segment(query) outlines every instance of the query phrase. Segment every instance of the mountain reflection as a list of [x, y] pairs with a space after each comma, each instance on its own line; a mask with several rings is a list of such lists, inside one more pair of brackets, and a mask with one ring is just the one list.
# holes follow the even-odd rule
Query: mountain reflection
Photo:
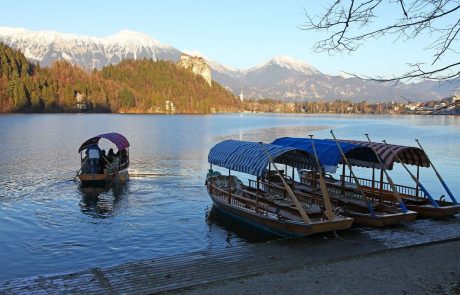
[[112, 185], [97, 187], [86, 186], [80, 185], [79, 190], [82, 196], [80, 203], [81, 212], [86, 215], [96, 218], [107, 218], [112, 217], [116, 215], [118, 211], [120, 202], [126, 197], [128, 190], [128, 183], [125, 183], [121, 185]]

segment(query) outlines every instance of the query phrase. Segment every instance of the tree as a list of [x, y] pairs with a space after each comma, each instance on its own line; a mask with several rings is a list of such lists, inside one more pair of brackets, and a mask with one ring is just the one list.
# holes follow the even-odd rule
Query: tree
[[123, 89], [119, 91], [118, 96], [119, 99], [121, 104], [123, 107], [128, 109], [134, 107], [135, 105], [135, 98], [133, 93], [127, 88], [123, 88]]
[[[426, 49], [434, 51], [429, 65], [423, 61], [409, 65], [409, 70], [400, 76], [386, 77], [360, 77], [380, 81], [391, 81], [408, 80], [416, 78], [422, 78], [434, 80], [448, 80], [460, 76], [459, 40], [460, 34], [460, 3], [456, 0], [392, 0], [388, 1], [376, 0], [333, 0], [320, 15], [311, 16], [306, 10], [307, 22], [301, 29], [323, 32], [327, 32], [327, 37], [317, 42], [313, 47], [317, 52], [340, 53], [351, 53], [360, 48], [366, 41], [387, 36], [393, 36], [396, 41], [405, 41], [417, 38], [425, 38], [427, 43]], [[398, 16], [385, 23], [380, 16], [383, 9], [391, 9], [398, 12]], [[454, 58], [454, 62], [446, 63], [442, 60], [449, 56]]]

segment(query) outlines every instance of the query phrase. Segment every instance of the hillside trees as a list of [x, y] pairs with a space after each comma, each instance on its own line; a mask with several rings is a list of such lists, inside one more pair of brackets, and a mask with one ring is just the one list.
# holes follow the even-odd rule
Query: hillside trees
[[221, 111], [237, 111], [241, 103], [228, 91], [215, 82], [211, 88], [201, 77], [187, 70], [179, 68], [173, 63], [164, 61], [142, 60], [126, 60], [114, 66], [107, 66], [99, 71], [95, 70], [89, 73], [65, 61], [56, 61], [48, 69], [29, 63], [22, 53], [0, 43], [0, 112], [75, 112], [76, 98], [87, 105], [89, 111], [98, 112], [143, 112], [164, 111], [166, 100], [172, 101], [176, 107], [176, 112], [201, 113], [210, 112], [212, 108]]

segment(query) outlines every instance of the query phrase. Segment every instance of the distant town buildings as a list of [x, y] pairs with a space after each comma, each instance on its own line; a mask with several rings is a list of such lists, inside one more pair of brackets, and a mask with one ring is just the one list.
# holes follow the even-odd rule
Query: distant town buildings
[[88, 107], [86, 101], [85, 96], [77, 92], [75, 96], [76, 104], [75, 102], [74, 108], [79, 111], [86, 111]]
[[169, 113], [173, 113], [177, 110], [175, 110], [175, 106], [173, 102], [169, 100], [166, 100], [165, 103], [165, 111]]
[[454, 102], [460, 101], [460, 89], [457, 90], [453, 93], [451, 103], [456, 103]]

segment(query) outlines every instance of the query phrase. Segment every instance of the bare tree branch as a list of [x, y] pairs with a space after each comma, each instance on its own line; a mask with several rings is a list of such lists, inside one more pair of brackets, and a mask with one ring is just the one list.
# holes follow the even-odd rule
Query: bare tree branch
[[406, 11], [404, 6], [404, 2], [403, 0], [399, 0], [403, 13], [407, 19], [408, 17], [408, 15]]
[[[420, 50], [433, 50], [433, 59], [428, 63], [432, 66], [438, 65], [435, 69], [425, 70], [420, 67], [426, 60], [412, 66], [410, 70], [403, 75], [387, 79], [376, 78], [375, 80], [382, 81], [408, 80], [416, 78], [423, 78], [435, 80], [449, 79], [458, 77], [458, 71], [452, 70], [459, 65], [455, 62], [450, 65], [444, 65], [443, 56], [450, 56], [460, 60], [459, 53], [455, 50], [460, 48], [459, 42], [460, 30], [460, 0], [397, 0], [386, 2], [379, 0], [335, 0], [318, 16], [312, 16], [305, 10], [307, 21], [301, 29], [328, 33], [327, 37], [317, 42], [312, 48], [318, 52], [326, 52], [330, 54], [346, 52], [350, 53], [358, 50], [368, 39], [376, 39], [387, 35], [394, 36], [395, 41], [405, 41], [421, 37], [426, 38], [427, 47]], [[384, 23], [376, 26], [375, 20], [379, 20], [378, 13], [380, 9], [397, 4], [404, 16], [393, 20], [392, 23]]]

